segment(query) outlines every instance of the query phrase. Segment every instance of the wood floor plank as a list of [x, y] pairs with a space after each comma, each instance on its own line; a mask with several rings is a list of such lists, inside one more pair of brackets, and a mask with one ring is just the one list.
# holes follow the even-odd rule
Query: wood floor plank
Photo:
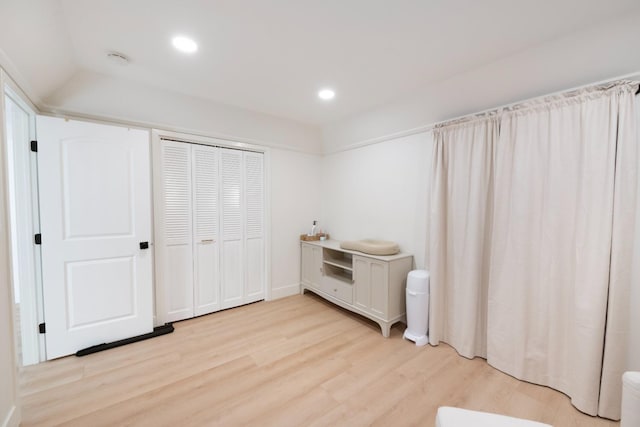
[[317, 426], [360, 425], [433, 426], [437, 409], [441, 405], [456, 406], [537, 420], [557, 426], [616, 427], [619, 423], [585, 415], [576, 410], [565, 395], [551, 389], [522, 382], [494, 369], [481, 359], [467, 360], [446, 345], [418, 347], [402, 339], [402, 325], [395, 325], [388, 340], [382, 337], [377, 326], [369, 321], [332, 305], [311, 293], [268, 302], [261, 302], [176, 323], [175, 333], [81, 358], [69, 357], [24, 368], [21, 373], [23, 426], [198, 426], [202, 425]]

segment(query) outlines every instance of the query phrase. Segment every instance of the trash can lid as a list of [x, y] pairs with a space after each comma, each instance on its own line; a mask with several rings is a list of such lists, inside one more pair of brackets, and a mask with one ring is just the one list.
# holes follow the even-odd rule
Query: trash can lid
[[407, 279], [407, 289], [416, 292], [425, 293], [429, 293], [429, 272], [425, 270], [414, 270], [409, 273]]
[[419, 279], [429, 278], [429, 272], [426, 270], [414, 270], [409, 272], [408, 277]]

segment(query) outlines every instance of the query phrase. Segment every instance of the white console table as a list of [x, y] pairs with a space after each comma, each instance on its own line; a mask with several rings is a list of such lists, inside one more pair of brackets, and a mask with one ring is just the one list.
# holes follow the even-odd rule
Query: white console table
[[301, 294], [308, 290], [339, 306], [377, 322], [380, 326], [384, 337], [389, 336], [391, 326], [395, 323], [404, 320], [406, 316], [405, 301], [405, 293], [406, 279], [413, 266], [413, 255], [402, 253], [389, 256], [368, 255], [360, 252], [342, 249], [338, 240], [319, 241], [301, 242]]

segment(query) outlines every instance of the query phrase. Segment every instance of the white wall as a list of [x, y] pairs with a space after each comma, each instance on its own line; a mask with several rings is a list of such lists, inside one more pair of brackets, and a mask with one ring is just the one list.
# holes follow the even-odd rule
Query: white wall
[[38, 103], [41, 96], [46, 96], [70, 78], [76, 70], [70, 38], [64, 25], [63, 13], [60, 1], [24, 0], [0, 0], [0, 65], [30, 96], [34, 102]]
[[246, 142], [274, 147], [288, 148], [305, 152], [321, 153], [321, 133], [319, 128], [272, 116], [177, 93], [162, 89], [86, 71], [81, 71], [45, 100], [44, 110], [107, 119], [123, 123], [134, 123], [149, 127]]
[[308, 231], [313, 220], [319, 220], [321, 213], [321, 166], [322, 158], [317, 155], [298, 153], [292, 151], [273, 149], [271, 153], [271, 259], [272, 298], [276, 298], [295, 294], [299, 292], [300, 274], [300, 252], [299, 235]]
[[[428, 215], [428, 189], [430, 184], [433, 141], [431, 131], [327, 155], [322, 160], [322, 227], [327, 229], [336, 240], [347, 240], [373, 237], [399, 241], [403, 251], [413, 253], [417, 268], [428, 268]], [[630, 299], [630, 340], [628, 352], [628, 369], [640, 371], [640, 181], [638, 187], [638, 206], [636, 218], [634, 268]], [[638, 140], [640, 144], [640, 95], [636, 99]]]
[[366, 238], [375, 238], [399, 242], [402, 252], [413, 253], [417, 268], [426, 267], [426, 253], [428, 226], [428, 195], [432, 150], [432, 132], [427, 132], [328, 155], [323, 159], [322, 172], [322, 206], [321, 227], [330, 233], [332, 239], [343, 240], [354, 240]]
[[9, 239], [7, 195], [7, 186], [6, 139], [4, 133], [4, 80], [3, 71], [0, 70], [0, 116], [0, 425], [17, 425], [20, 417], [16, 382], [17, 366], [15, 359], [15, 343], [13, 335], [13, 310], [10, 272]]
[[604, 23], [540, 45], [486, 65], [415, 90], [386, 105], [368, 112], [323, 127], [324, 149], [329, 152], [363, 141], [403, 132], [455, 117], [546, 94], [626, 74], [640, 72], [640, 57], [637, 53], [640, 36], [640, 11], [624, 17]]
[[293, 294], [299, 292], [299, 235], [306, 230], [307, 224], [320, 215], [320, 198], [306, 198], [309, 188], [318, 188], [320, 183], [321, 135], [319, 128], [208, 101], [89, 72], [79, 72], [69, 82], [47, 99], [47, 109], [56, 112], [146, 126], [175, 131], [246, 142], [271, 148], [271, 279], [272, 299]]
[[[634, 259], [632, 277], [632, 285], [629, 297], [630, 309], [630, 342], [628, 356], [628, 364], [627, 368], [631, 370], [640, 371], [640, 174], [638, 178], [637, 205], [635, 231]], [[637, 138], [639, 146], [640, 144], [640, 96], [636, 96]], [[638, 164], [640, 164], [640, 149], [638, 155]]]
[[208, 101], [85, 71], [76, 74], [69, 82], [46, 99], [46, 108], [55, 113], [110, 120], [121, 123], [128, 123], [181, 132], [246, 142], [271, 148], [271, 279], [272, 299], [294, 294], [299, 291], [299, 235], [305, 231], [310, 223], [320, 215], [320, 197], [307, 197], [309, 189], [319, 188], [320, 181], [321, 145], [321, 134], [319, 128]]

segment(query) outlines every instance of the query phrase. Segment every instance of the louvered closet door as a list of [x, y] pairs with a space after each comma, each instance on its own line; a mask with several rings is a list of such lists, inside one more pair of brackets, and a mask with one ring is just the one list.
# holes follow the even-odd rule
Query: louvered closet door
[[243, 162], [245, 190], [245, 197], [246, 215], [245, 220], [246, 240], [245, 263], [246, 267], [245, 294], [245, 303], [257, 301], [264, 298], [265, 278], [264, 215], [264, 188], [263, 153], [245, 152]]
[[162, 141], [161, 146], [162, 188], [161, 192], [162, 206], [159, 213], [161, 217], [159, 238], [156, 243], [159, 247], [158, 270], [162, 272], [158, 276], [158, 280], [163, 282], [161, 286], [164, 291], [164, 300], [166, 316], [166, 321], [173, 321], [194, 317], [193, 253], [192, 239], [192, 182], [191, 159], [191, 145], [170, 141]]
[[218, 193], [219, 178], [218, 155], [219, 149], [215, 147], [196, 145], [192, 147], [193, 186], [194, 252], [194, 300], [196, 316], [210, 313], [220, 309], [219, 251], [218, 222]]
[[243, 176], [242, 169], [243, 151], [228, 149], [220, 149], [221, 188], [221, 273], [222, 309], [244, 304], [244, 264], [243, 260], [244, 246], [243, 242], [244, 202], [242, 180]]

